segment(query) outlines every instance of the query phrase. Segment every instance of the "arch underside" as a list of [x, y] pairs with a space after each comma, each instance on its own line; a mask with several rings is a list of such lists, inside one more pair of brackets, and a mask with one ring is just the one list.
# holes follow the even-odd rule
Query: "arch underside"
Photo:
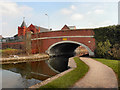
[[76, 53], [74, 52], [75, 50], [78, 46], [82, 46], [86, 48], [88, 50], [89, 54], [89, 56], [94, 56], [94, 52], [91, 51], [90, 48], [83, 44], [78, 42], [72, 41], [60, 41], [62, 42], [58, 42], [50, 46], [46, 52], [51, 56], [55, 56], [64, 55], [73, 55]]

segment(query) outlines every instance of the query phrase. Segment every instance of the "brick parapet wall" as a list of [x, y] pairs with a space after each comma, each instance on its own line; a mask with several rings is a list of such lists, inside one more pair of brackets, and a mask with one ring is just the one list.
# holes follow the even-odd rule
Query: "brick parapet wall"
[[13, 42], [9, 43], [2, 43], [2, 49], [10, 48], [19, 49], [23, 49], [24, 47], [24, 42]]
[[37, 38], [40, 37], [38, 38], [43, 37], [50, 37], [63, 36], [93, 36], [94, 35], [94, 31], [91, 29], [77, 29], [75, 30], [62, 30], [58, 31], [44, 32], [37, 34], [39, 35], [33, 34], [32, 33], [32, 38]]

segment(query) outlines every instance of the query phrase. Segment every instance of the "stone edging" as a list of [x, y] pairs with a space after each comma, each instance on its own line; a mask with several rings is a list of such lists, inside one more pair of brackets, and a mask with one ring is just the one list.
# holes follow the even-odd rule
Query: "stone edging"
[[25, 57], [11, 58], [2, 58], [2, 60], [0, 60], [0, 64], [6, 64], [15, 63], [13, 64], [17, 63], [28, 62], [35, 61], [39, 61], [47, 59], [49, 59], [49, 56], [47, 55], [42, 55], [40, 56], [29, 57]]
[[73, 58], [74, 57], [70, 58], [69, 59], [68, 64], [69, 68], [70, 66], [71, 68], [61, 73], [54, 76], [43, 81], [35, 85], [28, 87], [31, 88], [39, 88], [39, 87], [44, 85], [58, 78], [71, 71], [75, 68], [77, 67], [75, 62]]

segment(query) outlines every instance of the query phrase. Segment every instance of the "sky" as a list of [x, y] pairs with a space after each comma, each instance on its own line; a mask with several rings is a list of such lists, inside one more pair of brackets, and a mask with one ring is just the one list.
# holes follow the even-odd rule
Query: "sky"
[[[1, 28], [0, 35], [1, 33], [3, 37], [11, 37], [17, 34], [18, 32], [18, 26], [22, 25], [23, 17], [25, 17], [25, 21], [28, 27], [31, 24], [46, 28], [52, 28], [53, 32], [55, 30], [60, 30], [65, 24], [69, 26], [76, 26], [77, 29], [88, 28], [95, 28], [107, 26], [112, 25], [117, 25], [118, 23], [118, 2], [0, 2], [0, 22]], [[46, 14], [48, 15], [45, 15]]]

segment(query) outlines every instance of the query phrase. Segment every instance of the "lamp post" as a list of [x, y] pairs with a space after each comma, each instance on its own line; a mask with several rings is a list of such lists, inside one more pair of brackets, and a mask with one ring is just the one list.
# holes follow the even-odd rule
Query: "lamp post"
[[23, 22], [25, 19], [25, 17], [23, 17]]
[[49, 18], [48, 14], [44, 14], [48, 17], [48, 28], [50, 31], [49, 26]]

